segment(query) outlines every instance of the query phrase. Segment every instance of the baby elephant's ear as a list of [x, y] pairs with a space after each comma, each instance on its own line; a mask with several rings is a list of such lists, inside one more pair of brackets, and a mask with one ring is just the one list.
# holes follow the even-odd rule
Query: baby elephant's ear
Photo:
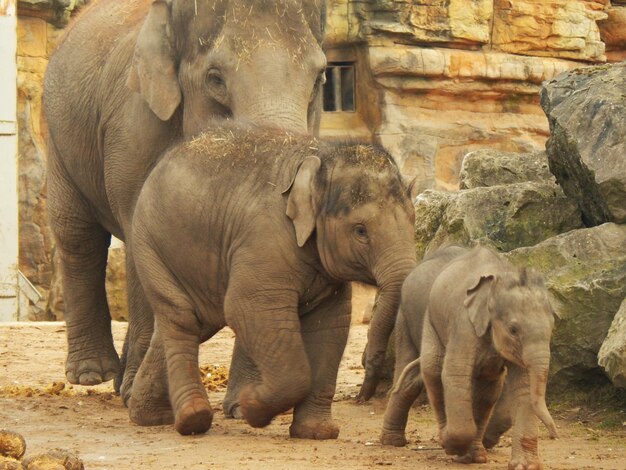
[[297, 243], [299, 247], [303, 246], [314, 230], [317, 213], [314, 201], [314, 185], [321, 163], [320, 159], [316, 156], [310, 156], [305, 158], [299, 166], [290, 186], [283, 193], [289, 192], [287, 203], [286, 215], [292, 220], [296, 233]]
[[[467, 295], [464, 301], [464, 305], [468, 310], [468, 315], [478, 337], [482, 337], [486, 332], [489, 326], [491, 317], [488, 306], [488, 298], [491, 294], [491, 285], [495, 279], [494, 275], [483, 275], [466, 292]], [[481, 298], [477, 298], [481, 292], [484, 294]]]

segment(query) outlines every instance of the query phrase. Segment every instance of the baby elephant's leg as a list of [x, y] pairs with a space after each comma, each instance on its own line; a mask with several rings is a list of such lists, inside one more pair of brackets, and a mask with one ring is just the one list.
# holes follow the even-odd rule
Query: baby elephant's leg
[[423, 383], [420, 373], [420, 366], [418, 358], [419, 351], [411, 338], [408, 324], [404, 315], [404, 311], [399, 310], [395, 328], [395, 351], [396, 355], [393, 386], [390, 392], [385, 412], [383, 426], [380, 439], [383, 445], [392, 445], [398, 447], [406, 445], [405, 429], [407, 424], [408, 415], [411, 407], [423, 389]]

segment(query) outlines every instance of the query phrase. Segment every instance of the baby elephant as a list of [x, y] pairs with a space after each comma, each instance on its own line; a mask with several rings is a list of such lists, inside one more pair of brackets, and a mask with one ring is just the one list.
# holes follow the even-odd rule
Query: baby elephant
[[[547, 426], [551, 437], [556, 437], [556, 427], [544, 403], [550, 356], [550, 340], [554, 324], [554, 315], [541, 276], [530, 270], [515, 267], [492, 250], [482, 247], [471, 249], [450, 246], [436, 251], [417, 266], [407, 278], [402, 289], [401, 307], [396, 322], [396, 375], [385, 414], [381, 439], [384, 444], [400, 446], [406, 443], [404, 432], [410, 407], [425, 385], [429, 400], [437, 416], [441, 443], [447, 453], [460, 455], [463, 462], [487, 462], [484, 442], [491, 446], [508, 427], [506, 412], [510, 410], [513, 427], [512, 456], [508, 467], [517, 470], [540, 469], [541, 465], [537, 449], [537, 417]], [[507, 397], [503, 397], [497, 423], [489, 424], [494, 406], [500, 397], [506, 379]], [[487, 424], [492, 428], [489, 438], [485, 439]]]
[[[213, 414], [198, 372], [198, 347], [226, 325], [235, 330], [237, 349], [256, 370], [251, 374], [235, 370], [238, 405], [244, 419], [255, 428], [267, 425], [279, 413], [295, 408], [290, 433], [293, 437], [323, 439], [336, 438], [339, 431], [330, 414], [339, 363], [346, 345], [351, 311], [350, 280], [378, 285], [384, 312], [379, 317], [392, 325], [398, 306], [402, 282], [415, 265], [413, 242], [414, 212], [407, 189], [393, 160], [384, 152], [369, 145], [339, 145], [318, 143], [313, 137], [227, 126], [213, 129], [191, 141], [174, 146], [160, 159], [143, 186], [135, 209], [129, 246], [144, 291], [155, 314], [155, 330], [150, 347], [135, 380], [129, 405], [131, 419], [142, 426], [173, 422], [181, 434], [203, 433], [210, 428]], [[383, 355], [388, 336], [379, 340]]]

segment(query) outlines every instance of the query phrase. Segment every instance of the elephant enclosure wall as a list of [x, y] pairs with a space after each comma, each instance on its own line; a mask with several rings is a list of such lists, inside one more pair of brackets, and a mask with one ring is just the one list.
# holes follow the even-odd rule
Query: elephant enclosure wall
[[[338, 387], [333, 412], [341, 429], [338, 441], [318, 441], [289, 439], [288, 431], [291, 415], [278, 416], [266, 429], [254, 429], [242, 422], [225, 419], [220, 405], [226, 390], [209, 391], [209, 397], [216, 412], [213, 427], [206, 435], [182, 437], [170, 425], [143, 429], [131, 423], [119, 397], [113, 395], [110, 383], [94, 387], [62, 388], [65, 351], [65, 325], [59, 322], [0, 324], [0, 421], [2, 427], [21, 433], [27, 441], [27, 457], [59, 446], [77, 453], [88, 470], [121, 469], [149, 470], [159, 468], [194, 469], [252, 469], [267, 468], [282, 470], [297, 468], [334, 469], [370, 469], [379, 468], [468, 470], [467, 465], [458, 464], [437, 445], [435, 420], [428, 407], [412, 408], [407, 429], [409, 445], [404, 448], [383, 447], [378, 443], [385, 403], [378, 399], [364, 405], [357, 405], [354, 400], [363, 377], [360, 359], [366, 339], [366, 327], [360, 324], [353, 327], [338, 377]], [[543, 433], [539, 445], [546, 468], [565, 470], [584, 469], [622, 469], [626, 461], [625, 432], [621, 424], [623, 414], [608, 415], [586, 407], [561, 407], [553, 409], [561, 439], [550, 442]], [[202, 365], [229, 367], [234, 335], [226, 328], [201, 347], [200, 360]], [[505, 438], [502, 444], [489, 454], [490, 464], [476, 468], [506, 468], [510, 453], [510, 439]], [[120, 347], [126, 327], [125, 323], [113, 323], [116, 346]]]

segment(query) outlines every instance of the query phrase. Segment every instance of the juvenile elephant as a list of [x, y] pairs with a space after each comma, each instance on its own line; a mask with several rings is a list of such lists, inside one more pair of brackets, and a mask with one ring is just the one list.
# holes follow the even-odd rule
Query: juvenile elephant
[[[305, 133], [319, 122], [321, 91], [326, 61], [321, 46], [324, 21], [324, 0], [96, 0], [81, 14], [51, 58], [46, 72], [43, 101], [49, 132], [48, 181], [48, 208], [64, 283], [68, 344], [66, 375], [70, 383], [92, 385], [114, 378], [120, 363], [111, 338], [110, 317], [104, 286], [105, 269], [111, 234], [125, 241], [139, 190], [158, 156], [179, 137], [196, 135], [214, 117], [229, 118]], [[153, 319], [135, 274], [131, 251], [127, 253], [130, 325], [126, 345], [128, 363], [122, 393], [127, 399], [133, 376], [151, 340]]]
[[[430, 402], [437, 416], [441, 442], [447, 453], [461, 455], [464, 462], [486, 462], [484, 434], [497, 400], [515, 401], [514, 405], [505, 407], [512, 411], [513, 433], [512, 456], [509, 465], [510, 469], [539, 469], [541, 465], [537, 449], [537, 416], [546, 425], [552, 438], [556, 436], [556, 428], [544, 402], [550, 355], [550, 340], [554, 322], [553, 313], [541, 276], [530, 270], [515, 267], [491, 250], [483, 247], [468, 249], [451, 246], [437, 251], [417, 266], [407, 278], [403, 286], [401, 307], [396, 322], [396, 375], [385, 414], [381, 441], [385, 444], [400, 446], [406, 443], [404, 434], [409, 409], [425, 384]], [[493, 446], [501, 433], [507, 430], [511, 423], [503, 424], [502, 415], [493, 427], [487, 443]], [[500, 397], [506, 377], [507, 396]]]
[[401, 283], [416, 263], [413, 242], [414, 210], [397, 168], [388, 154], [370, 145], [321, 144], [310, 138], [273, 131], [219, 127], [169, 150], [150, 173], [137, 201], [129, 244], [134, 253], [139, 277], [155, 314], [156, 324], [152, 343], [136, 377], [129, 406], [131, 419], [142, 426], [173, 422], [180, 434], [203, 433], [211, 426], [212, 412], [198, 373], [198, 345], [228, 324], [234, 331], [241, 349], [259, 371], [259, 377], [241, 386], [238, 398], [243, 419], [256, 428], [266, 425], [278, 414], [295, 406], [290, 433], [292, 437], [321, 439], [336, 438], [339, 431], [330, 414], [338, 368], [347, 339], [351, 311], [350, 280], [379, 285], [381, 304], [388, 307], [377, 313], [380, 318], [393, 319], [398, 306]]

